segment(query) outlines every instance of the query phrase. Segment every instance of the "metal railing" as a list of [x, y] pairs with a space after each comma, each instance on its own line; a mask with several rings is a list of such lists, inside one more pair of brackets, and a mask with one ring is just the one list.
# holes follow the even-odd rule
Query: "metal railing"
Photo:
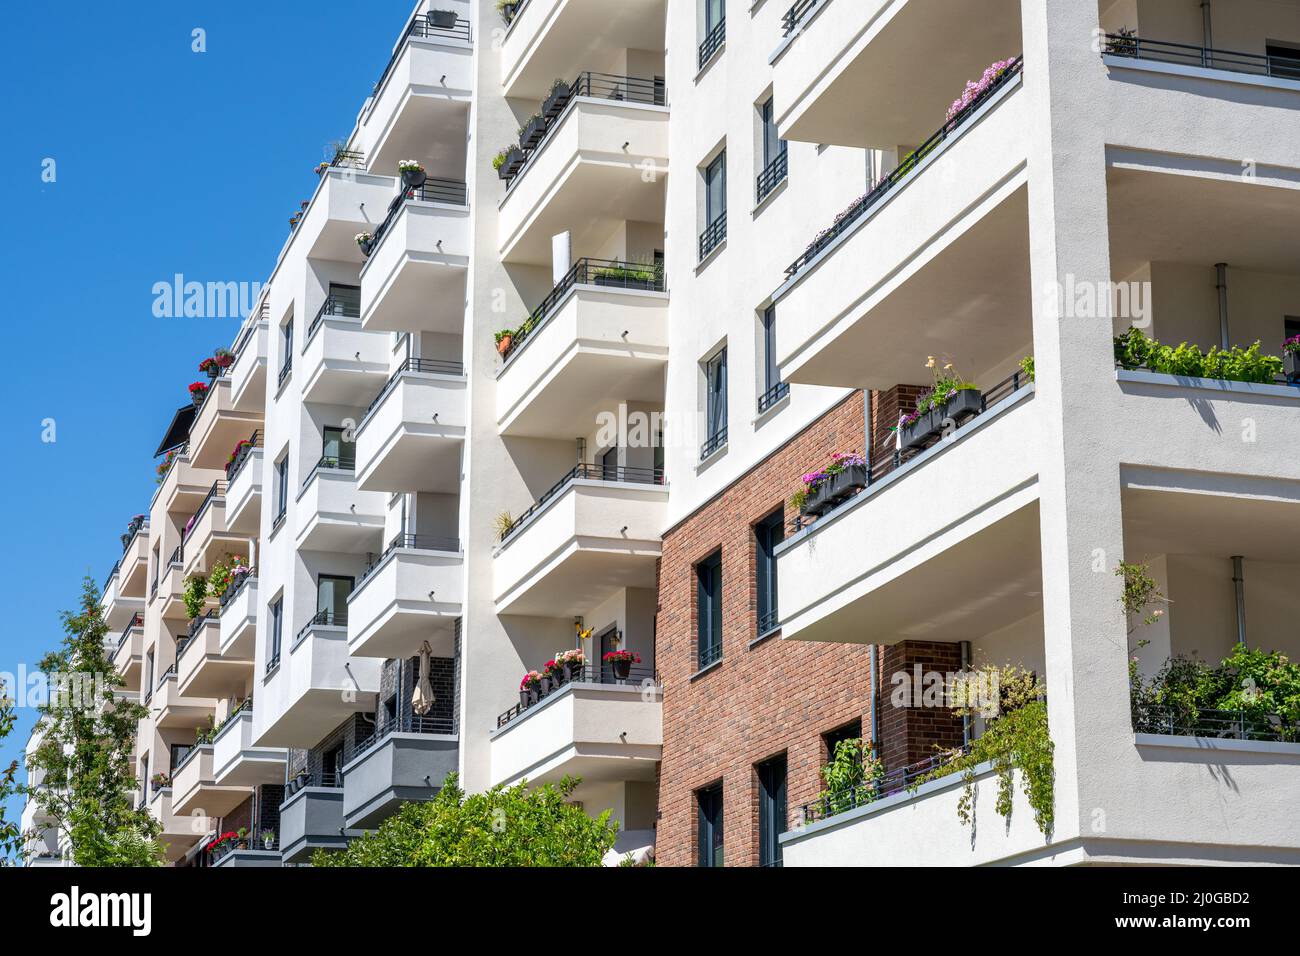
[[1148, 706], [1135, 704], [1133, 708], [1133, 725], [1135, 732], [1168, 735], [1252, 741], [1289, 742], [1300, 742], [1300, 726], [1279, 714], [1230, 710], [1199, 709], [1190, 707]]
[[364, 153], [360, 151], [338, 147], [335, 152], [334, 157], [330, 160], [329, 165], [336, 168], [348, 168], [358, 170], [366, 170], [366, 163]]
[[[215, 610], [209, 609], [196, 617], [189, 623], [188, 630], [188, 639], [185, 646], [193, 642], [194, 637], [204, 625], [211, 621], [217, 620], [219, 615]], [[177, 658], [181, 657], [181, 650], [178, 646]]]
[[[980, 407], [972, 418], [944, 432], [945, 438], [958, 434], [999, 402], [1031, 384], [1033, 379], [1023, 370], [1018, 369], [1011, 374], [981, 393]], [[930, 450], [926, 449], [895, 449], [890, 454], [879, 457], [872, 455], [865, 470], [866, 485], [862, 490], [867, 490], [901, 466]], [[787, 532], [797, 532], [815, 523], [816, 519], [796, 513], [787, 525]], [[822, 515], [822, 519], [852, 501], [851, 496], [834, 509]]]
[[1249, 53], [1150, 39], [1128, 34], [1105, 34], [1106, 42], [1102, 52], [1107, 55], [1125, 57], [1279, 78], [1300, 80], [1300, 49], [1291, 56]]
[[701, 670], [713, 664], [722, 659], [723, 653], [723, 647], [721, 641], [715, 644], [700, 646], [697, 652], [697, 668]]
[[120, 559], [115, 562], [109, 573], [106, 577], [103, 585], [101, 591], [106, 592], [110, 584], [119, 571], [121, 562]]
[[699, 46], [698, 68], [702, 69], [722, 46], [725, 41], [725, 27], [726, 23], [725, 18], [712, 29]]
[[137, 534], [142, 530], [147, 530], [149, 526], [149, 522], [147, 517], [142, 516], [138, 518], [133, 518], [129, 524], [125, 533], [127, 537], [123, 547], [124, 554], [129, 550]]
[[143, 616], [137, 612], [132, 617], [123, 629], [117, 642], [115, 654], [120, 651], [130, 637], [130, 633], [134, 628], [143, 627], [144, 623]]
[[184, 556], [184, 547], [183, 543], [176, 547], [167, 562], [168, 566], [175, 566], [183, 564]]
[[790, 387], [787, 382], [777, 382], [760, 395], [757, 402], [757, 409], [760, 414], [772, 407], [788, 395]]
[[[395, 733], [403, 733], [437, 735], [452, 735], [456, 733], [455, 721], [453, 717], [438, 717], [407, 714], [399, 718], [387, 721], [379, 726], [373, 734], [357, 742], [353, 748], [345, 752], [344, 761], [349, 762], [364, 754]], [[441, 780], [434, 783], [440, 784]]]
[[666, 290], [662, 263], [640, 263], [584, 257], [580, 258], [514, 333], [510, 347], [502, 359], [507, 364], [529, 338], [542, 328], [576, 286], [583, 285], [661, 292]]
[[368, 406], [362, 420], [364, 422], [369, 416], [382, 402], [387, 395], [394, 389], [404, 373], [411, 372], [460, 376], [465, 375], [463, 362], [449, 360], [414, 358], [407, 358], [401, 363]]
[[224, 499], [226, 488], [226, 482], [222, 480], [216, 480], [206, 494], [203, 500], [183, 531], [182, 539], [186, 540], [198, 524], [200, 519], [215, 500], [219, 498]]
[[263, 435], [260, 429], [254, 431], [245, 444], [239, 446], [232, 461], [228, 462], [225, 468], [228, 485], [240, 471], [252, 454], [254, 449], [264, 447]]
[[175, 662], [165, 670], [159, 678], [154, 689], [159, 689], [170, 679], [175, 679], [177, 672], [177, 666]]
[[292, 371], [292, 360], [291, 355], [287, 354], [284, 363], [277, 376], [277, 387], [281, 387]]
[[727, 215], [724, 211], [708, 225], [699, 238], [698, 258], [701, 262], [727, 238]]
[[250, 581], [256, 581], [256, 575], [250, 572], [242, 574], [237, 577], [232, 576], [231, 582], [222, 593], [218, 600], [222, 612], [244, 589]]
[[700, 460], [703, 461], [727, 445], [728, 441], [728, 429], [724, 426], [716, 432], [708, 437], [701, 447], [700, 454]]
[[407, 203], [412, 201], [435, 202], [463, 206], [467, 205], [467, 184], [462, 181], [429, 177], [422, 186], [404, 189], [390, 204], [387, 214], [374, 233], [370, 254], [372, 258], [399, 215], [403, 212]]
[[867, 805], [879, 799], [912, 790], [924, 781], [925, 777], [939, 772], [959, 756], [969, 752], [968, 746], [957, 750], [938, 754], [920, 761], [890, 770], [877, 777], [857, 786], [823, 794], [816, 800], [801, 807], [802, 824], [806, 824], [825, 819], [858, 807]]
[[[259, 324], [269, 320], [270, 308], [269, 303], [263, 301], [258, 311], [257, 319], [253, 322], [246, 319], [233, 349], [237, 363], [249, 341], [253, 338]], [[253, 318], [251, 312], [249, 318]]]
[[335, 287], [338, 291], [328, 295], [310, 324], [301, 351], [305, 352], [314, 335], [327, 316], [350, 318], [360, 318], [361, 287]]
[[822, 0], [798, 0], [782, 17], [782, 28], [784, 37], [788, 37], [793, 33], [808, 14]]
[[498, 716], [495, 727], [500, 728], [524, 714], [569, 684], [579, 683], [592, 684], [632, 686], [642, 686], [647, 680], [657, 685], [661, 682], [657, 671], [652, 667], [644, 665], [630, 665], [627, 678], [616, 678], [613, 666], [602, 663], [594, 665], [586, 665], [576, 671], [564, 671], [559, 685], [552, 686], [546, 695], [539, 695], [537, 699], [526, 704], [522, 701]]
[[761, 637], [777, 629], [779, 625], [779, 613], [774, 594], [771, 599], [771, 606], [757, 618], [757, 635]]
[[346, 627], [348, 619], [347, 609], [335, 610], [326, 608], [319, 611], [302, 627], [295, 637], [293, 646], [297, 646], [314, 627], [321, 626]]
[[413, 37], [438, 39], [453, 38], [463, 39], [468, 42], [472, 42], [472, 28], [469, 20], [457, 17], [454, 27], [442, 28], [434, 26], [432, 18], [416, 16], [410, 23], [400, 38], [381, 76], [372, 89], [372, 98], [383, 87], [393, 70], [398, 60], [405, 51], [409, 39]]
[[287, 782], [285, 791], [286, 797], [308, 787], [331, 789], [341, 789], [343, 785], [343, 779], [342, 774], [336, 771], [327, 771], [323, 770], [309, 771], [304, 770], [297, 774]]
[[269, 675], [280, 666], [282, 653], [280, 649], [276, 649], [268, 658], [265, 674]]
[[512, 522], [510, 528], [499, 537], [501, 542], [507, 541], [539, 511], [562, 493], [577, 479], [625, 483], [665, 484], [663, 470], [658, 468], [618, 467], [594, 463], [579, 463], [537, 499], [537, 501]]
[[377, 554], [371, 553], [367, 554], [367, 565], [357, 581], [353, 590], [354, 594], [376, 569], [381, 565], [390, 554], [399, 549], [407, 549], [436, 552], [460, 553], [460, 543], [458, 538], [401, 532], [393, 537], [381, 552]]
[[761, 203], [788, 176], [788, 150], [783, 144], [777, 155], [766, 167], [757, 178], [756, 187], [756, 202]]
[[1016, 57], [1008, 68], [992, 82], [988, 88], [945, 123], [867, 192], [837, 216], [834, 224], [817, 235], [800, 256], [785, 270], [787, 276], [793, 277], [812, 262], [820, 253], [851, 228], [871, 209], [917, 168], [925, 157], [956, 131], [997, 92], [1022, 73], [1023, 57]]

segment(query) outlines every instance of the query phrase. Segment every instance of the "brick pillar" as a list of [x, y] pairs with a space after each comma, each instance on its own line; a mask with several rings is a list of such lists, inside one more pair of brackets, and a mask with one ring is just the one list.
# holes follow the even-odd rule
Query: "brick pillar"
[[[881, 754], [888, 772], [923, 760], [934, 755], [937, 749], [949, 749], [962, 744], [962, 721], [949, 707], [926, 706], [926, 697], [937, 695], [943, 701], [943, 682], [948, 674], [961, 669], [961, 647], [957, 643], [909, 641], [883, 648], [880, 687]], [[924, 681], [925, 675], [937, 672], [941, 676], [936, 690]], [[907, 679], [900, 684], [899, 675]]]
[[872, 425], [871, 460], [877, 476], [890, 470], [895, 444], [895, 436], [892, 430], [896, 425], [901, 415], [913, 410], [919, 397], [929, 390], [929, 386], [909, 385], [895, 385], [888, 390], [871, 392], [871, 419]]

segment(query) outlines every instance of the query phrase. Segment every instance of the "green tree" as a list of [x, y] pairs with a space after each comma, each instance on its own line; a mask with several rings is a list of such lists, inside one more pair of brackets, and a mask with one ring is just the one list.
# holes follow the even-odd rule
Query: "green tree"
[[345, 851], [318, 851], [312, 859], [315, 866], [372, 867], [426, 866], [433, 867], [592, 867], [602, 865], [603, 856], [612, 848], [619, 827], [610, 821], [610, 810], [593, 819], [568, 799], [580, 780], [567, 777], [557, 785], [497, 787], [480, 794], [467, 795], [459, 788], [457, 774], [450, 774], [433, 801], [406, 804], [374, 833], [355, 840]]
[[[13, 760], [8, 767], [0, 768], [0, 855], [4, 855], [17, 853], [21, 847], [22, 837], [18, 825], [5, 819], [5, 803], [10, 797], [23, 793], [23, 787], [17, 783], [18, 760]], [[0, 740], [5, 739], [12, 731], [16, 717], [12, 700], [8, 695], [8, 689], [0, 683]]]
[[130, 796], [137, 784], [131, 760], [137, 722], [148, 714], [145, 707], [114, 696], [122, 682], [112, 667], [105, 645], [108, 627], [101, 613], [95, 582], [84, 579], [79, 611], [62, 613], [64, 636], [60, 647], [43, 658], [40, 665], [50, 683], [49, 701], [40, 707], [41, 741], [29, 758], [29, 769], [44, 771], [46, 783], [35, 791], [35, 798], [71, 846], [72, 863], [87, 867], [161, 865], [161, 852], [156, 841], [161, 827], [147, 811], [135, 809]]

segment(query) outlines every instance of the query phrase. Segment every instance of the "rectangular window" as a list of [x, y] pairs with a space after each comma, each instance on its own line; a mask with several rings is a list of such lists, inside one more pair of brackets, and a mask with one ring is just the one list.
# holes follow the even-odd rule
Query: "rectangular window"
[[151, 649], [146, 656], [144, 690], [147, 695], [151, 695], [154, 689], [154, 682], [155, 660], [154, 651]]
[[704, 188], [704, 205], [705, 225], [699, 243], [699, 257], [701, 261], [726, 239], [726, 153], [725, 148], [702, 172]]
[[860, 719], [851, 722], [822, 735], [825, 748], [825, 754], [824, 763], [828, 763], [833, 757], [838, 744], [847, 740], [860, 740], [862, 736], [862, 723]]
[[696, 566], [697, 586], [697, 666], [703, 668], [720, 660], [722, 653], [722, 552], [718, 550]]
[[783, 520], [783, 510], [778, 509], [754, 527], [756, 551], [757, 632], [760, 637], [774, 630], [778, 627], [776, 546], [783, 540], [784, 533]]
[[759, 790], [759, 865], [763, 867], [778, 867], [782, 865], [782, 849], [778, 838], [787, 828], [787, 758], [783, 755], [760, 764], [756, 768]]
[[276, 490], [276, 513], [274, 521], [277, 525], [284, 516], [287, 508], [289, 459], [287, 455], [275, 464]]
[[763, 412], [777, 403], [789, 393], [789, 386], [781, 380], [776, 358], [775, 331], [776, 314], [775, 306], [770, 306], [765, 309], [761, 319], [762, 325], [761, 340], [763, 369], [762, 376], [763, 390], [759, 398], [758, 411]]
[[354, 469], [356, 460], [355, 449], [355, 442], [345, 439], [349, 432], [341, 427], [327, 426], [323, 428], [323, 453], [321, 463], [321, 467], [336, 469]]
[[283, 599], [279, 599], [269, 605], [268, 609], [271, 623], [269, 639], [267, 671], [272, 671], [279, 665], [282, 647], [283, 625]]
[[724, 862], [723, 823], [723, 791], [721, 782], [696, 791], [698, 827], [698, 866], [703, 867], [722, 867]]
[[293, 323], [292, 320], [282, 325], [282, 352], [283, 358], [281, 370], [281, 380], [285, 374], [291, 368], [293, 344]]
[[354, 577], [327, 575], [318, 575], [317, 590], [316, 623], [337, 626], [347, 625], [347, 601], [354, 587]]
[[774, 98], [769, 98], [761, 107], [763, 150], [763, 164], [765, 168], [769, 166], [788, 151], [786, 141], [780, 140], [774, 118]]
[[359, 286], [346, 285], [330, 282], [328, 289], [328, 297], [323, 312], [330, 315], [356, 318], [360, 318], [360, 306], [361, 290]]
[[1287, 339], [1300, 335], [1300, 317], [1295, 317], [1287, 316], [1284, 321], [1284, 338]]
[[706, 403], [706, 440], [702, 449], [701, 459], [705, 459], [727, 443], [727, 351], [725, 347], [705, 363]]
[[703, 0], [703, 38], [698, 51], [698, 65], [701, 70], [720, 48], [725, 39], [725, 0]]
[[1269, 75], [1277, 77], [1292, 79], [1300, 79], [1300, 49], [1271, 44], [1266, 45]]

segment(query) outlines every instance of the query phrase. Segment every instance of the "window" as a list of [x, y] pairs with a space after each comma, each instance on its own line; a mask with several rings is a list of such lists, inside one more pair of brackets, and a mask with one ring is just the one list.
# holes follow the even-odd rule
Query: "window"
[[826, 733], [822, 735], [825, 750], [823, 764], [830, 762], [834, 755], [837, 747], [843, 741], [862, 739], [862, 721], [858, 719]]
[[696, 566], [697, 586], [697, 665], [702, 669], [721, 659], [722, 653], [722, 552], [718, 550]]
[[181, 744], [170, 744], [170, 758], [169, 769], [170, 773], [174, 774], [179, 764], [183, 762], [188, 754], [197, 745]]
[[361, 289], [357, 286], [339, 284], [331, 282], [328, 288], [328, 297], [322, 313], [325, 314], [356, 318], [360, 318], [360, 305]]
[[767, 306], [762, 315], [761, 345], [763, 356], [763, 367], [762, 378], [763, 390], [758, 401], [758, 412], [763, 413], [789, 394], [789, 385], [781, 380], [776, 361], [775, 328], [776, 315], [775, 306]]
[[282, 347], [283, 360], [277, 383], [282, 385], [291, 370], [292, 364], [293, 338], [293, 321], [291, 319], [281, 327]]
[[271, 621], [268, 652], [267, 671], [269, 673], [278, 667], [281, 655], [283, 627], [283, 599], [281, 598], [271, 603], [268, 609]]
[[327, 468], [342, 469], [354, 469], [356, 460], [354, 441], [347, 440], [348, 430], [340, 427], [326, 426], [323, 430], [323, 452], [320, 465]]
[[278, 526], [285, 515], [287, 507], [289, 459], [287, 454], [275, 464], [276, 498], [276, 512], [273, 527]]
[[611, 481], [616, 481], [618, 478], [618, 459], [619, 448], [616, 446], [609, 449], [600, 456], [600, 476], [602, 480]]
[[761, 152], [763, 168], [758, 178], [756, 194], [756, 201], [761, 202], [787, 177], [788, 167], [787, 144], [779, 138], [774, 120], [774, 100], [770, 98], [760, 107], [762, 146]]
[[354, 587], [354, 578], [322, 574], [318, 576], [317, 587], [316, 623], [337, 626], [347, 625], [347, 601]]
[[1293, 317], [1287, 316], [1284, 321], [1284, 339], [1289, 339], [1300, 334], [1300, 317]]
[[326, 787], [334, 787], [339, 785], [339, 777], [343, 764], [343, 745], [340, 743], [322, 753], [322, 773], [320, 785]]
[[151, 695], [154, 689], [155, 654], [152, 648], [146, 655], [144, 688], [147, 696]]
[[703, 28], [704, 38], [699, 49], [698, 65], [701, 69], [721, 47], [725, 39], [725, 0], [703, 0], [703, 9], [704, 19]]
[[1300, 79], [1300, 49], [1273, 44], [1267, 44], [1266, 49], [1269, 75], [1277, 77], [1292, 79]]
[[775, 552], [776, 546], [784, 539], [783, 510], [778, 509], [754, 527], [756, 551], [757, 630], [759, 637], [776, 629], [778, 625], [777, 592], [777, 566]]
[[763, 867], [778, 867], [782, 865], [782, 850], [779, 835], [787, 830], [787, 760], [784, 754], [756, 766], [759, 791], [759, 865]]
[[726, 153], [725, 148], [702, 172], [704, 184], [705, 228], [700, 238], [699, 257], [703, 261], [726, 237]]
[[701, 450], [702, 461], [727, 444], [727, 351], [725, 347], [704, 363], [705, 387], [705, 422], [706, 438]]
[[722, 867], [724, 859], [723, 828], [723, 785], [719, 782], [696, 792], [698, 827], [698, 866], [703, 867]]

